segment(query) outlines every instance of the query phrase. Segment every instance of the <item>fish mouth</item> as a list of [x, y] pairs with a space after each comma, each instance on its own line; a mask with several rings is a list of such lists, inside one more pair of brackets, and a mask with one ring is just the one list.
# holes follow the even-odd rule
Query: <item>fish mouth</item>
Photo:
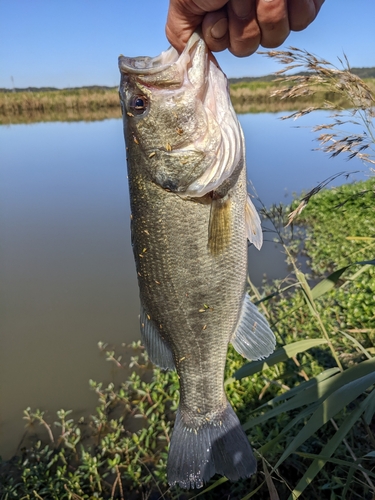
[[142, 56], [138, 57], [127, 57], [120, 54], [119, 61], [119, 68], [123, 77], [133, 78], [147, 87], [167, 87], [171, 89], [181, 87], [188, 82], [198, 89], [200, 86], [201, 94], [204, 89], [209, 69], [208, 60], [213, 60], [218, 67], [216, 60], [197, 31], [190, 38], [181, 54], [172, 46], [155, 57]]
[[178, 53], [172, 46], [168, 50], [164, 51], [159, 55], [155, 57], [144, 56], [134, 57], [128, 57], [121, 55], [119, 57], [119, 68], [121, 72], [134, 75], [153, 74], [157, 73], [175, 63], [178, 59]]

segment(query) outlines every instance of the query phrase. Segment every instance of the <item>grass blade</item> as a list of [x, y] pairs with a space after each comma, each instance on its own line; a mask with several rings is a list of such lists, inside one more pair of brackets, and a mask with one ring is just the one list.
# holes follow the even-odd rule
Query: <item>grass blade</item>
[[337, 270], [318, 283], [311, 291], [311, 295], [314, 300], [318, 298], [333, 289], [338, 282], [343, 273], [350, 267], [354, 265], [363, 265], [361, 266], [375, 265], [375, 259], [368, 261], [360, 261], [356, 262]]
[[308, 283], [304, 274], [296, 269], [295, 271], [296, 275], [297, 278], [301, 285], [305, 301], [309, 308], [311, 313], [313, 316], [317, 316], [317, 313], [314, 301], [314, 298], [312, 294], [312, 291]]
[[[296, 452], [296, 455], [300, 456], [304, 458], [317, 459], [324, 460], [343, 467], [352, 468], [358, 471], [362, 471], [364, 469], [361, 465], [354, 462], [350, 462], [348, 461], [325, 456], [308, 453], [300, 452]], [[375, 473], [367, 469], [365, 471], [368, 476], [375, 479]]]
[[280, 500], [280, 499], [275, 486], [269, 473], [265, 460], [264, 459], [262, 460], [263, 464], [263, 468], [268, 489], [270, 498], [270, 500]]
[[[316, 384], [307, 386], [304, 391], [297, 394], [283, 403], [268, 411], [263, 414], [249, 420], [242, 426], [246, 431], [254, 426], [264, 422], [273, 417], [285, 412], [304, 406], [311, 405], [304, 410], [284, 428], [280, 435], [284, 434], [288, 430], [302, 418], [313, 412], [319, 406], [334, 392], [363, 377], [375, 373], [375, 357], [370, 360], [364, 361], [358, 365], [356, 365], [343, 372], [340, 372], [327, 379], [320, 380], [316, 379]], [[307, 382], [302, 384], [306, 387]]]
[[282, 394], [274, 398], [265, 404], [272, 405], [285, 399], [289, 399], [296, 394], [302, 391], [307, 389], [312, 386], [316, 386], [318, 384], [339, 373], [340, 373], [340, 369], [336, 367], [333, 367], [322, 372], [318, 375], [309, 379], [309, 380], [304, 382]]
[[[350, 382], [342, 386], [326, 398], [316, 409], [308, 422], [292, 441], [286, 449], [276, 464], [276, 468], [292, 453], [303, 443], [310, 437], [332, 417], [348, 404], [354, 400], [371, 385], [375, 383], [375, 371], [358, 379], [356, 378]], [[371, 359], [368, 363], [372, 361]]]
[[346, 435], [357, 422], [365, 410], [365, 405], [359, 405], [351, 414], [347, 416], [339, 429], [335, 434], [328, 442], [321, 451], [321, 455], [326, 458], [316, 458], [309, 467], [294, 489], [290, 499], [297, 499], [320, 471], [324, 466], [329, 458], [331, 457]]
[[254, 496], [263, 486], [265, 482], [263, 481], [256, 489], [251, 492], [241, 499], [242, 500], [248, 500]]
[[350, 468], [346, 479], [346, 483], [342, 494], [341, 500], [346, 500], [348, 497], [348, 493], [349, 489], [352, 484], [353, 477], [355, 473], [356, 472], [354, 468]]
[[369, 265], [375, 265], [375, 259], [371, 259], [373, 260], [359, 261], [354, 264]]
[[[229, 480], [225, 477], [222, 477], [216, 481], [211, 485], [206, 488], [193, 497], [190, 498], [190, 500], [193, 500], [210, 491], [214, 489], [218, 486], [228, 481]], [[181, 496], [177, 497], [180, 498], [180, 497]]]
[[255, 305], [258, 305], [275, 297], [276, 296], [280, 295], [289, 289], [298, 286], [298, 284], [296, 283], [292, 283], [294, 284], [289, 285], [270, 294], [266, 296], [255, 301], [254, 302]]
[[372, 359], [372, 357], [368, 350], [363, 347], [362, 344], [353, 337], [350, 335], [340, 330], [340, 334], [341, 333], [347, 338], [352, 341], [355, 346], [369, 359]]
[[[340, 372], [339, 368], [331, 368], [324, 371], [315, 377], [310, 378], [308, 381], [305, 381], [281, 394], [273, 398], [250, 412], [249, 415], [258, 412], [264, 408], [274, 408], [276, 403], [290, 399], [297, 394], [314, 386]], [[225, 382], [233, 381], [236, 380], [232, 378]]]
[[369, 426], [373, 418], [375, 411], [375, 391], [374, 389], [366, 399], [368, 403], [365, 410], [364, 415], [365, 422], [366, 422]]
[[317, 339], [308, 339], [292, 343], [284, 346], [278, 349], [267, 358], [267, 361], [261, 360], [248, 363], [235, 372], [233, 376], [236, 380], [240, 380], [245, 377], [250, 376], [266, 369], [280, 362], [286, 361], [301, 352], [304, 352], [309, 349], [318, 345], [324, 344], [328, 343], [325, 339], [319, 338]]
[[314, 300], [333, 289], [338, 282], [341, 276], [350, 266], [346, 266], [338, 270], [329, 275], [329, 276], [321, 281], [311, 290], [311, 294]]

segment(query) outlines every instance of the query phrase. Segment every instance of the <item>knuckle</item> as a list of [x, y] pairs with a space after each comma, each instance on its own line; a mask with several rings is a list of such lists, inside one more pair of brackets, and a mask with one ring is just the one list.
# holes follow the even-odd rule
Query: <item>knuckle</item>
[[289, 34], [289, 32], [287, 33], [274, 33], [272, 36], [262, 37], [261, 43], [262, 47], [267, 48], [274, 48], [278, 47], [284, 43], [287, 38]]
[[246, 57], [254, 53], [258, 49], [260, 42], [261, 37], [259, 32], [251, 37], [245, 39], [241, 39], [237, 38], [231, 40], [229, 48], [230, 52], [239, 57]]
[[219, 52], [223, 51], [229, 47], [227, 46], [229, 46], [227, 37], [223, 37], [225, 38], [218, 40], [210, 37], [206, 39], [205, 40], [205, 41], [209, 49], [213, 52]]

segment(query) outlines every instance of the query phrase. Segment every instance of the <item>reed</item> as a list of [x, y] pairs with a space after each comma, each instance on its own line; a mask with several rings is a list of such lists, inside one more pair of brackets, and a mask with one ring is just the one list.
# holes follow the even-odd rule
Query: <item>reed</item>
[[[26, 123], [42, 121], [54, 121], [95, 120], [122, 116], [121, 112], [117, 88], [105, 88], [95, 87], [88, 88], [30, 91], [0, 91], [0, 124], [19, 123]], [[281, 81], [259, 81], [234, 83], [230, 85], [230, 93], [233, 105], [237, 113], [291, 111], [304, 107], [321, 107], [325, 101], [330, 101], [343, 108], [351, 108], [351, 102], [342, 95], [322, 85], [316, 84], [314, 93], [294, 95], [283, 95], [281, 100], [279, 94], [282, 90]], [[366, 79], [366, 85], [375, 92], [375, 79]], [[294, 82], [298, 82], [299, 78], [295, 77]]]
[[3, 116], [37, 112], [41, 113], [60, 112], [70, 110], [78, 112], [84, 110], [96, 111], [102, 109], [107, 109], [120, 108], [117, 88], [108, 89], [94, 88], [82, 88], [80, 89], [69, 89], [45, 91], [34, 91], [0, 92], [0, 115]]
[[[326, 93], [330, 94], [331, 98], [314, 104], [301, 107], [295, 112], [282, 118], [295, 120], [317, 110], [324, 110], [330, 112], [327, 121], [315, 126], [312, 131], [319, 134], [317, 140], [320, 144], [320, 149], [331, 156], [345, 155], [348, 160], [355, 158], [361, 160], [374, 175], [375, 155], [375, 78], [363, 80], [353, 73], [346, 57], [344, 61], [339, 58], [342, 67], [339, 68], [329, 62], [301, 49], [290, 47], [289, 51], [270, 51], [265, 54], [283, 64], [284, 68], [277, 72], [279, 76], [277, 83], [282, 85], [271, 94], [282, 101], [295, 100], [299, 102], [301, 98], [314, 99], [324, 88]], [[311, 198], [330, 182], [334, 178], [324, 181], [303, 197], [299, 205], [289, 216], [289, 225], [301, 213]], [[285, 75], [289, 71], [296, 68], [308, 71], [298, 75]], [[348, 132], [347, 127], [354, 130]], [[343, 105], [342, 101], [348, 105]]]
[[53, 110], [47, 112], [38, 110], [25, 113], [18, 113], [14, 114], [0, 115], [0, 125], [21, 124], [45, 122], [76, 122], [83, 121], [87, 122], [121, 118], [121, 109], [116, 107], [111, 107], [109, 108], [102, 108], [94, 110], [83, 108], [75, 109]]

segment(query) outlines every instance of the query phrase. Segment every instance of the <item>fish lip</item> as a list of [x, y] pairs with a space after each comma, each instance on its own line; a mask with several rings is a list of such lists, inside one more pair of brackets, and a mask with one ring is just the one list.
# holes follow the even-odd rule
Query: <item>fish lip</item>
[[208, 49], [203, 39], [199, 33], [195, 32], [189, 39], [182, 53], [180, 55], [175, 48], [171, 46], [159, 55], [154, 57], [145, 56], [129, 57], [122, 55], [119, 56], [118, 61], [119, 69], [122, 74], [132, 75], [134, 77], [138, 77], [151, 75], [155, 75], [161, 72], [186, 58], [192, 59], [193, 54], [200, 44], [204, 46], [204, 52], [208, 53]]
[[[146, 56], [130, 57], [119, 55], [118, 61], [120, 72], [133, 75], [155, 74], [175, 63], [178, 59], [178, 52], [172, 47], [171, 47], [154, 58]], [[163, 60], [164, 57], [166, 59], [170, 62], [166, 64], [161, 64], [158, 62]]]

